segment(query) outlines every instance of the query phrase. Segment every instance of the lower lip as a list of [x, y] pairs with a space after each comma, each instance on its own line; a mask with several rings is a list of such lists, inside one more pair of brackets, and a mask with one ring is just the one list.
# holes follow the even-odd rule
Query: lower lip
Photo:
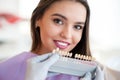
[[66, 49], [68, 46], [69, 45], [65, 46], [60, 45], [55, 41], [54, 41], [56, 46], [60, 49]]

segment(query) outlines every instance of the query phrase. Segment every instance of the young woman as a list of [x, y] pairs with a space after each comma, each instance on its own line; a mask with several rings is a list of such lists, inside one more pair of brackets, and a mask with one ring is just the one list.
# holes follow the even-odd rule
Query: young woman
[[[33, 12], [31, 19], [31, 23], [32, 41], [32, 48], [30, 52], [24, 52], [0, 64], [0, 80], [78, 80], [82, 79], [87, 80], [93, 80], [91, 79], [91, 75], [89, 72], [84, 76], [79, 76], [79, 77], [71, 75], [64, 74], [58, 73], [49, 73], [48, 70], [50, 67], [52, 65], [58, 60], [59, 56], [58, 54], [54, 54], [53, 55], [52, 50], [58, 48], [61, 50], [74, 53], [72, 57], [77, 53], [85, 55], [91, 55], [89, 45], [89, 24], [90, 10], [88, 5], [87, 0], [40, 0], [39, 4], [38, 5]], [[101, 78], [97, 79], [97, 77], [95, 78], [98, 80], [102, 80]]]

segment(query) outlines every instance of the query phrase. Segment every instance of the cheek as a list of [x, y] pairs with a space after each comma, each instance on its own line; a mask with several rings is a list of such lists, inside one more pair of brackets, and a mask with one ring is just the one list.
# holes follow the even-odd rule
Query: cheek
[[79, 33], [73, 36], [75, 37], [73, 38], [75, 42], [75, 45], [77, 45], [81, 39], [82, 35], [82, 33]]
[[51, 25], [44, 25], [43, 29], [42, 27], [41, 30], [41, 37], [43, 37], [47, 39], [51, 38], [55, 36], [59, 33], [59, 30], [54, 27]]

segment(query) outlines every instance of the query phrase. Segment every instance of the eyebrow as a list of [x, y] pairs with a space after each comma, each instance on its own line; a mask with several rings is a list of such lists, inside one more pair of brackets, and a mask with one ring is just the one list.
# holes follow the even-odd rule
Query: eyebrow
[[[64, 16], [58, 13], [56, 13], [51, 16], [57, 16], [61, 17], [66, 20], [68, 19]], [[74, 22], [77, 24], [83, 24], [84, 26], [85, 22]]]
[[64, 16], [60, 14], [56, 13], [51, 16], [57, 16], [61, 17], [66, 20], [68, 19]]

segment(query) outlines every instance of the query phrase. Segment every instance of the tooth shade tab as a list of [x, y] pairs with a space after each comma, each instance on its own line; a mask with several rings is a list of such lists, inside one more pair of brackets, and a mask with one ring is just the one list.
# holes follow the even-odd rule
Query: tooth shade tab
[[71, 58], [73, 56], [74, 58], [80, 60], [90, 61], [94, 61], [95, 59], [96, 58], [92, 58], [92, 57], [87, 55], [83, 55], [76, 53], [74, 56], [73, 55], [73, 53], [70, 53], [66, 51], [61, 50], [58, 48], [55, 49], [51, 52], [56, 53], [57, 53], [61, 56], [63, 57], [67, 57]]

